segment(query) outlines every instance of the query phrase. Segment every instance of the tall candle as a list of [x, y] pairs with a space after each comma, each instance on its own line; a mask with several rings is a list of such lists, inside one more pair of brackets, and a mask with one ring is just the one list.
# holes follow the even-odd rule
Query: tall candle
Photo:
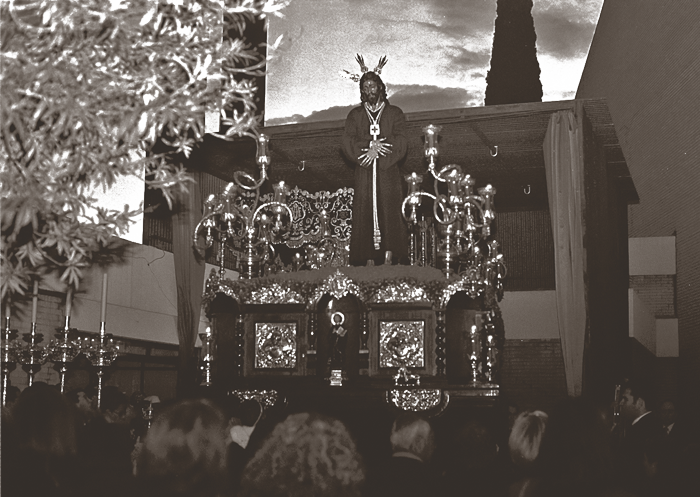
[[69, 287], [66, 294], [66, 299], [65, 316], [70, 318], [72, 305], [73, 290], [72, 286], [69, 286]]
[[38, 297], [38, 280], [34, 280], [33, 288], [32, 311], [32, 318], [31, 322], [36, 324], [37, 320]]
[[101, 304], [101, 322], [106, 322], [106, 318], [107, 296], [107, 274], [106, 271], [103, 275], [102, 299]]

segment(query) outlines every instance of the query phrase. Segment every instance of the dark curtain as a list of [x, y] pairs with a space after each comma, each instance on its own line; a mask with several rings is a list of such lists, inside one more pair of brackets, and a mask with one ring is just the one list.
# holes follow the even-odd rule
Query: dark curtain
[[177, 292], [177, 328], [179, 344], [178, 378], [177, 383], [178, 396], [184, 396], [195, 387], [197, 375], [197, 358], [194, 353], [200, 316], [205, 268], [205, 261], [196, 254], [193, 245], [193, 231], [202, 216], [201, 172], [191, 172], [196, 182], [188, 185], [188, 192], [176, 194], [172, 219], [173, 229], [173, 250]]

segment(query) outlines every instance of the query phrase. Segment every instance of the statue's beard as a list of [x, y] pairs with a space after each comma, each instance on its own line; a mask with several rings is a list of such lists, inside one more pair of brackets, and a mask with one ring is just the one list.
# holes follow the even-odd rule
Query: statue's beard
[[372, 106], [376, 106], [379, 102], [380, 98], [380, 92], [378, 91], [374, 93], [365, 93], [365, 100], [368, 104]]

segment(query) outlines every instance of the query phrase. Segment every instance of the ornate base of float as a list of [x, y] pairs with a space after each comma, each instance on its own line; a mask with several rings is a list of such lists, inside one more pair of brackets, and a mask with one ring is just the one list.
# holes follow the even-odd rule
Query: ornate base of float
[[[485, 404], [493, 403], [500, 393], [498, 382], [504, 337], [503, 325], [495, 293], [489, 286], [479, 287], [458, 276], [448, 278], [438, 269], [417, 266], [334, 267], [247, 280], [223, 280], [214, 272], [208, 281], [204, 304], [214, 329], [215, 356], [212, 367], [213, 382], [218, 388], [230, 391], [277, 391], [292, 404], [296, 398], [347, 397], [358, 401], [377, 402], [399, 410], [439, 414], [454, 400]], [[348, 338], [342, 342], [332, 338], [341, 321]]]

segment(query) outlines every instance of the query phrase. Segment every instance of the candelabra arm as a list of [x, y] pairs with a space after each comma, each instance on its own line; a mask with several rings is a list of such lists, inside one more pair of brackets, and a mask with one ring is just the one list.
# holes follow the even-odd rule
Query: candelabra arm
[[196, 226], [193, 233], [193, 246], [200, 256], [204, 257], [204, 251], [200, 247], [198, 243], [198, 239], [199, 233], [201, 229], [205, 222], [214, 217], [220, 214], [222, 209], [217, 209], [203, 216]]
[[[456, 211], [449, 207], [448, 203], [444, 195], [437, 196], [433, 205], [433, 214], [435, 218], [439, 223], [444, 225], [448, 225], [452, 223], [457, 219], [458, 215]], [[438, 206], [442, 210], [443, 216], [442, 218], [438, 213]]]
[[[480, 214], [480, 217], [483, 221], [484, 217], [484, 212], [480, 202], [481, 198], [477, 196], [468, 196], [464, 197], [465, 204], [466, 202], [477, 208]], [[479, 228], [484, 227], [487, 223], [478, 224], [474, 223], [474, 226]]]
[[[251, 191], [255, 190], [257, 192], [262, 185], [267, 179], [267, 174], [264, 166], [261, 170], [261, 178], [257, 181], [251, 176], [247, 173], [243, 171], [236, 171], [233, 178], [236, 184], [242, 188], [246, 190]], [[244, 178], [244, 179], [249, 182], [253, 184], [250, 186], [245, 185], [240, 178]]]
[[[449, 171], [453, 170], [457, 170], [461, 174], [462, 172], [461, 167], [456, 164], [450, 164], [443, 167], [440, 171], [436, 173], [434, 167], [432, 163], [429, 169], [436, 181], [442, 182], [446, 182], [445, 176]], [[437, 187], [436, 190], [437, 193]]]
[[437, 198], [432, 194], [425, 192], [419, 191], [411, 194], [406, 197], [403, 202], [401, 211], [403, 216], [404, 220], [408, 222], [412, 222], [410, 218], [406, 216], [406, 208], [407, 202], [411, 201], [413, 197], [420, 196], [425, 196], [434, 200]]
[[279, 202], [275, 201], [271, 201], [266, 203], [259, 206], [254, 212], [251, 218], [251, 225], [253, 221], [254, 222], [259, 213], [264, 209], [273, 206], [277, 206], [284, 207], [288, 212], [290, 217], [290, 221], [294, 218], [291, 210], [286, 204]]

